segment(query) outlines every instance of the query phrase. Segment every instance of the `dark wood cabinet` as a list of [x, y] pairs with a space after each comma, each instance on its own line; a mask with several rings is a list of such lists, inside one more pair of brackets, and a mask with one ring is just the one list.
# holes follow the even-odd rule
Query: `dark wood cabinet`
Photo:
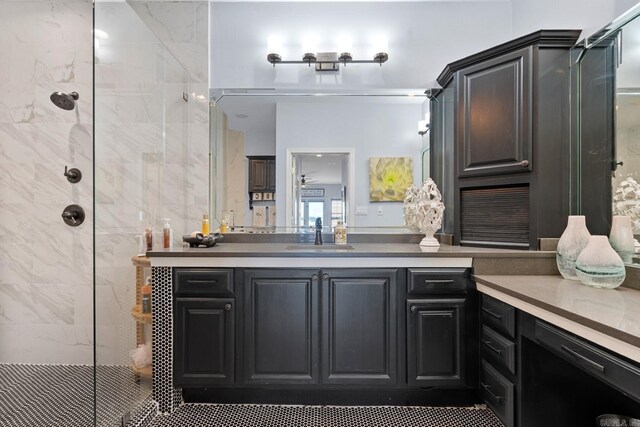
[[194, 389], [210, 387], [241, 390], [274, 389], [282, 390], [303, 389], [319, 392], [358, 386], [367, 391], [382, 390], [420, 394], [420, 387], [447, 387], [473, 392], [474, 370], [469, 364], [475, 354], [466, 341], [472, 339], [468, 322], [470, 309], [478, 309], [469, 298], [474, 294], [470, 287], [469, 270], [462, 268], [342, 268], [329, 269], [290, 268], [184, 268], [173, 269], [174, 311], [174, 382], [176, 386]]
[[453, 299], [433, 299], [407, 300], [407, 333], [408, 383], [412, 386], [428, 387], [433, 386], [444, 386], [449, 387], [465, 385], [466, 350], [465, 317], [465, 299], [461, 298]]
[[248, 384], [317, 384], [319, 380], [319, 279], [318, 271], [286, 269], [252, 269], [244, 271], [244, 382]]
[[532, 168], [532, 116], [533, 112], [532, 99], [532, 64], [533, 48], [529, 46], [482, 62], [462, 69], [456, 73], [459, 136], [458, 141], [458, 176], [463, 177], [509, 173], [530, 172]]
[[233, 298], [184, 298], [180, 297], [175, 299], [174, 308], [174, 385], [179, 386], [200, 386], [232, 384], [234, 380], [235, 352], [235, 303]]
[[251, 193], [256, 192], [275, 192], [275, 157], [271, 156], [253, 156], [248, 157], [249, 163], [249, 187], [248, 191]]
[[[441, 183], [453, 178], [453, 231], [455, 244], [521, 249], [537, 249], [539, 238], [559, 238], [564, 229], [570, 209], [571, 138], [570, 95], [570, 51], [581, 32], [574, 30], [541, 30], [448, 64], [437, 79], [444, 91], [453, 91], [455, 102], [453, 110], [454, 140], [444, 139], [443, 133], [434, 134], [434, 147], [441, 143], [453, 147], [454, 167], [442, 170]], [[447, 121], [440, 116], [447, 111], [441, 108], [432, 118], [440, 122], [434, 127], [437, 131]], [[446, 153], [445, 147], [435, 153]]]
[[362, 384], [392, 385], [396, 383], [397, 373], [396, 359], [397, 355], [397, 317], [396, 296], [398, 269], [337, 269], [335, 270], [323, 270], [322, 281], [323, 307], [323, 352], [322, 381], [326, 384]]

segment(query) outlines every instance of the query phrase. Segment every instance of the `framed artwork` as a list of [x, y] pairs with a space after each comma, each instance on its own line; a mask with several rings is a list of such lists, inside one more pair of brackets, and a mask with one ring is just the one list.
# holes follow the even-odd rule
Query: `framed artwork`
[[370, 170], [369, 174], [370, 184], [370, 202], [403, 202], [406, 191], [413, 183], [413, 164], [411, 157], [370, 157], [369, 162]]

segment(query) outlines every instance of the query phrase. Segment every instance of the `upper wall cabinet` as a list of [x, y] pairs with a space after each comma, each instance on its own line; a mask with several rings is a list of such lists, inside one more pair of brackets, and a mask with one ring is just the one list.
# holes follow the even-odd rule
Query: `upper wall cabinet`
[[249, 192], [275, 192], [275, 157], [271, 156], [249, 156]]
[[449, 64], [438, 78], [444, 92], [453, 91], [454, 107], [451, 111], [452, 119], [434, 116], [443, 123], [453, 122], [453, 138], [439, 140], [440, 134], [433, 134], [433, 149], [442, 146], [444, 168], [442, 182], [453, 181], [453, 200], [449, 203], [454, 207], [453, 230], [455, 243], [463, 245], [529, 249], [537, 249], [539, 238], [559, 238], [564, 228], [569, 211], [570, 179], [570, 51], [581, 32], [576, 30], [541, 30]]
[[527, 47], [462, 69], [456, 75], [458, 91], [458, 105], [461, 110], [459, 117], [459, 144], [458, 169], [460, 177], [508, 173], [531, 172], [532, 114], [532, 81], [531, 77], [532, 47]]

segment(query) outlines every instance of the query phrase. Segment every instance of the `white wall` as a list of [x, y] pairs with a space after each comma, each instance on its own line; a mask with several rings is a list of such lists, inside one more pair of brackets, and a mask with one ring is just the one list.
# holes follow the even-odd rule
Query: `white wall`
[[[394, 226], [402, 226], [402, 203], [398, 202], [369, 203], [369, 157], [396, 157], [405, 156], [413, 158], [414, 183], [421, 180], [420, 157], [421, 138], [417, 133], [416, 125], [422, 114], [422, 107], [420, 103], [410, 104], [386, 103], [342, 103], [338, 101], [321, 103], [278, 103], [277, 108], [276, 143], [277, 194], [286, 194], [286, 150], [296, 148], [331, 148], [342, 147], [355, 149], [355, 206], [368, 206], [368, 216], [355, 216], [355, 224], [348, 224], [353, 227]], [[285, 226], [285, 199], [277, 196], [278, 226]], [[383, 206], [383, 216], [377, 216], [377, 206]]]
[[511, 0], [513, 11], [513, 37], [521, 36], [539, 29], [579, 29], [583, 30], [581, 38], [592, 34], [635, 5], [638, 0]]
[[[211, 9], [211, 84], [213, 88], [337, 88], [427, 88], [434, 85], [435, 79], [446, 63], [511, 39], [511, 3], [507, 1], [475, 1], [471, 2], [431, 2], [393, 3], [379, 2], [339, 3], [333, 2], [311, 3], [282, 2], [270, 3], [247, 3], [213, 2]], [[382, 67], [372, 64], [349, 65], [336, 74], [319, 75], [311, 68], [299, 65], [283, 65], [273, 68], [266, 60], [268, 36], [279, 35], [288, 41], [284, 58], [300, 59], [302, 52], [301, 40], [310, 31], [318, 36], [318, 50], [323, 51], [337, 50], [336, 41], [343, 31], [350, 33], [353, 40], [353, 55], [357, 58], [373, 56], [370, 39], [379, 34], [388, 35], [390, 60]]]

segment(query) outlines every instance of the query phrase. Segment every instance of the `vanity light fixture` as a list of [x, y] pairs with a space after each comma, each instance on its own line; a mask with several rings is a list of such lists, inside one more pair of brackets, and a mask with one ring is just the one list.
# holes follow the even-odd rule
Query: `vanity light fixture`
[[347, 52], [343, 52], [338, 55], [336, 52], [328, 52], [316, 53], [308, 52], [303, 55], [302, 60], [297, 61], [293, 60], [282, 60], [281, 55], [275, 52], [270, 52], [267, 56], [267, 61], [275, 67], [276, 64], [306, 64], [310, 67], [312, 63], [316, 63], [316, 71], [338, 71], [341, 63], [345, 66], [350, 63], [373, 63], [381, 65], [389, 59], [388, 53], [382, 52], [375, 54], [373, 60], [354, 60], [351, 53]]
[[380, 38], [376, 41], [375, 46], [376, 52], [371, 60], [361, 59], [354, 59], [351, 50], [351, 44], [350, 39], [341, 39], [339, 49], [341, 49], [340, 53], [336, 52], [317, 52], [315, 49], [315, 40], [311, 41], [307, 38], [303, 43], [303, 54], [301, 60], [283, 60], [281, 53], [282, 51], [282, 46], [278, 38], [269, 38], [267, 60], [274, 68], [276, 64], [305, 64], [310, 67], [312, 63], [315, 64], [316, 71], [338, 71], [340, 64], [344, 65], [358, 63], [372, 63], [381, 65], [389, 60], [386, 38]]

